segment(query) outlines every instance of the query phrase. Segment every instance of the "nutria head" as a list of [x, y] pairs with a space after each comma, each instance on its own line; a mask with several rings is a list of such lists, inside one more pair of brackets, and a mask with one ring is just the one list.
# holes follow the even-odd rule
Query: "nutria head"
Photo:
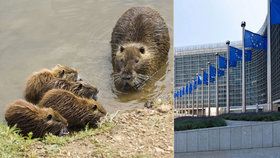
[[70, 81], [76, 81], [81, 80], [78, 75], [78, 71], [70, 67], [66, 66], [64, 66], [59, 64], [55, 66], [52, 70], [53, 75], [58, 78], [66, 79]]
[[140, 89], [150, 77], [151, 73], [152, 63], [154, 56], [152, 52], [150, 52], [146, 46], [141, 44], [129, 44], [125, 45], [121, 45], [118, 50], [115, 57], [113, 62], [114, 64], [114, 73], [113, 75], [115, 84], [118, 89], [125, 90], [135, 89], [136, 90]]
[[82, 110], [86, 111], [86, 115], [83, 115], [81, 114], [82, 117], [80, 118], [82, 123], [82, 124], [87, 125], [87, 124], [92, 127], [97, 127], [97, 123], [101, 118], [105, 116], [107, 112], [106, 111], [103, 107], [102, 105], [101, 105], [97, 102], [93, 100], [89, 101], [86, 102], [90, 103], [86, 105], [88, 106], [83, 107], [84, 109]]
[[46, 134], [49, 133], [60, 136], [68, 134], [68, 132], [67, 128], [68, 124], [65, 118], [64, 118], [57, 112], [51, 108], [40, 108], [34, 105], [23, 100], [18, 100], [11, 104], [10, 104], [5, 114], [5, 118], [9, 126], [15, 126], [15, 125], [20, 129], [22, 134], [26, 136], [29, 132], [33, 132], [33, 137], [42, 137]]
[[72, 92], [77, 95], [82, 97], [89, 98], [96, 100], [97, 100], [98, 89], [92, 85], [83, 81], [79, 81], [74, 83], [70, 86], [71, 93]]

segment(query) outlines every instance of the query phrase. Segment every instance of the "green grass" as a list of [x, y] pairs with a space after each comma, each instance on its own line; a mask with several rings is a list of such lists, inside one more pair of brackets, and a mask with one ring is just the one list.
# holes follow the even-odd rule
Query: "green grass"
[[97, 147], [100, 143], [94, 140], [94, 136], [100, 133], [106, 132], [111, 130], [115, 125], [111, 118], [109, 118], [101, 123], [100, 123], [99, 127], [95, 129], [89, 128], [85, 128], [85, 130], [73, 133], [71, 135], [60, 137], [52, 135], [47, 135], [46, 137], [39, 139], [32, 139], [32, 134], [26, 137], [19, 134], [19, 130], [14, 127], [8, 127], [5, 123], [0, 123], [0, 158], [4, 158], [27, 157], [37, 157], [37, 145], [42, 145], [45, 154], [51, 157], [60, 151], [58, 150], [65, 145], [74, 141], [79, 140], [87, 139]]
[[227, 120], [232, 120], [249, 121], [275, 121], [280, 120], [280, 112], [262, 112], [256, 113], [251, 112], [253, 113], [234, 113], [221, 115], [221, 117]]
[[180, 118], [176, 118], [174, 121], [174, 129], [175, 131], [188, 130], [195, 129], [206, 128], [215, 127], [226, 126], [226, 123], [224, 119], [220, 117], [182, 117]]

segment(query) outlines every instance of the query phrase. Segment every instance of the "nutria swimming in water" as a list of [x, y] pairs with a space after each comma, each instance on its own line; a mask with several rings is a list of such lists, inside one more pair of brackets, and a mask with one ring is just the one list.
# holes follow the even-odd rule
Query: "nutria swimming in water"
[[[70, 91], [76, 95], [82, 97], [86, 98], [91, 99], [97, 100], [98, 89], [90, 84], [83, 81], [79, 81], [75, 82], [69, 81], [65, 79], [62, 79], [56, 78], [47, 83], [42, 89], [41, 92], [42, 96], [47, 92], [52, 89], [62, 89]], [[38, 99], [41, 100], [41, 98]]]
[[78, 74], [77, 70], [74, 69], [69, 67], [60, 65], [58, 64], [51, 70], [45, 69], [41, 70], [38, 72], [36, 72], [29, 77], [27, 81], [25, 90], [24, 95], [25, 99], [29, 102], [36, 104], [39, 102], [43, 95], [42, 90], [45, 85], [49, 82], [56, 78], [60, 78], [65, 79], [71, 81], [75, 81], [79, 80]]
[[133, 7], [125, 12], [119, 19], [116, 24], [113, 30], [111, 40], [113, 72], [114, 83], [117, 89], [122, 90], [130, 90], [132, 89], [137, 90], [141, 89], [147, 80], [148, 80], [167, 62], [169, 49], [170, 49], [170, 39], [168, 29], [166, 24], [163, 19], [158, 12], [148, 7]]
[[15, 126], [21, 130], [20, 133], [24, 135], [25, 136], [27, 136], [30, 131], [34, 134], [31, 136], [35, 138], [42, 137], [46, 134], [49, 133], [60, 136], [68, 134], [67, 125], [68, 125], [66, 119], [64, 118], [57, 112], [51, 108], [40, 108], [36, 106], [21, 99], [19, 99], [9, 105], [7, 111], [6, 109], [5, 118], [7, 122], [7, 123], [10, 127]]
[[76, 127], [84, 127], [88, 124], [92, 127], [96, 127], [97, 123], [100, 119], [102, 117], [106, 115], [106, 112], [104, 108], [96, 101], [92, 99], [88, 99], [79, 97], [68, 91], [60, 89], [54, 89], [47, 92], [39, 103], [38, 105], [41, 107], [50, 107], [57, 111], [68, 121], [69, 127], [69, 128]]

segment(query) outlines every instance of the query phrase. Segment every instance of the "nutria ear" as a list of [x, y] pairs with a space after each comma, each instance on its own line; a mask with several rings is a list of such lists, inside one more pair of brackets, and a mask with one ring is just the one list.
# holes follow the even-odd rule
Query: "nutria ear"
[[93, 108], [91, 108], [95, 111], [97, 109], [97, 105], [93, 105]]
[[144, 47], [140, 47], [139, 50], [143, 55], [145, 51]]
[[47, 117], [47, 120], [51, 120], [52, 119], [52, 115], [50, 113]]
[[123, 52], [124, 51], [124, 47], [122, 46], [120, 46], [120, 52]]

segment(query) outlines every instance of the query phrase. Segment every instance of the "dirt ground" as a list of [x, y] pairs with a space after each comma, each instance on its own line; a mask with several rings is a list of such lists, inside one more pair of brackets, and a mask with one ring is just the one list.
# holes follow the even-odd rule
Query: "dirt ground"
[[100, 133], [84, 137], [84, 138], [72, 141], [62, 146], [57, 146], [57, 144], [45, 144], [38, 142], [36, 145], [36, 149], [33, 150], [35, 157], [76, 157], [80, 158], [93, 157], [153, 157], [168, 158], [173, 157], [174, 153], [173, 146], [173, 115], [171, 105], [161, 105], [160, 107], [152, 109], [140, 109], [125, 111], [120, 111], [112, 116], [113, 127]]

